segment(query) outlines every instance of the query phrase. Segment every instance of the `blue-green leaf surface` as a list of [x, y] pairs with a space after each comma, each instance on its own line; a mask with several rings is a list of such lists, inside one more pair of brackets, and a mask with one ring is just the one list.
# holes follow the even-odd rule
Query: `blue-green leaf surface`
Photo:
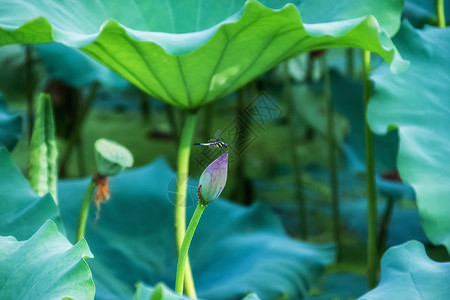
[[0, 185], [0, 236], [13, 236], [19, 240], [27, 239], [38, 230], [47, 219], [51, 219], [63, 230], [59, 217], [58, 208], [49, 193], [41, 197], [35, 194], [17, 166], [12, 161], [6, 149], [0, 147], [0, 172], [1, 176]]
[[260, 298], [254, 293], [252, 293], [248, 295], [244, 298], [242, 299], [245, 300], [260, 300]]
[[182, 296], [177, 294], [166, 286], [164, 283], [159, 283], [154, 287], [150, 287], [140, 282], [136, 286], [136, 291], [133, 297], [133, 300], [187, 300], [192, 299], [186, 296]]
[[382, 258], [381, 267], [381, 275], [380, 282], [377, 287], [364, 295], [358, 299], [366, 300], [405, 299], [411, 300], [434, 299], [448, 299], [450, 292], [450, 286], [447, 281], [450, 276], [450, 262], [443, 263], [435, 262], [428, 257], [422, 243], [415, 241], [410, 241], [402, 245], [390, 248]]
[[376, 17], [381, 29], [385, 31], [389, 36], [393, 36], [399, 30], [401, 22], [401, 16], [405, 1], [406, 0], [368, 0], [362, 1], [346, 0], [342, 0], [338, 2], [331, 0], [309, 0], [300, 2], [299, 9], [302, 14], [304, 23], [321, 23], [333, 21], [349, 19], [363, 16], [372, 15]]
[[[148, 286], [140, 282], [136, 286], [136, 291], [133, 297], [133, 300], [186, 300], [193, 299], [186, 296], [182, 296], [177, 294], [172, 290], [167, 287], [164, 283], [159, 283], [153, 287]], [[261, 300], [256, 294], [252, 293], [243, 298], [242, 300]]]
[[0, 236], [0, 299], [37, 300], [35, 299], [57, 300], [65, 298], [85, 300], [94, 299], [95, 290], [90, 270], [84, 258], [92, 256], [86, 241], [82, 240], [74, 246], [61, 234], [53, 221], [47, 221], [29, 240], [19, 241], [11, 236]]
[[[300, 298], [306, 295], [311, 283], [321, 274], [324, 266], [333, 260], [333, 247], [326, 245], [313, 245], [292, 240], [286, 236], [280, 220], [272, 214], [269, 208], [260, 204], [247, 208], [233, 204], [218, 198], [214, 203], [208, 205], [193, 238], [190, 250], [190, 258], [199, 298], [208, 299], [241, 299], [249, 292], [254, 292], [268, 299], [274, 299], [283, 295], [288, 295], [293, 298]], [[162, 281], [170, 287], [174, 287], [177, 256], [175, 248], [173, 232], [173, 185], [175, 174], [162, 159], [148, 166], [120, 173], [110, 180], [111, 198], [102, 208], [99, 221], [95, 222], [94, 210], [89, 216], [85, 236], [96, 259], [89, 262], [94, 276], [98, 299], [130, 299], [134, 293], [134, 284], [139, 281], [152, 285]], [[68, 231], [68, 237], [73, 237], [80, 204], [89, 179], [72, 181], [63, 181], [59, 187], [61, 214]], [[187, 209], [187, 216], [189, 220], [195, 207], [192, 202], [196, 197], [198, 181], [192, 181], [189, 186], [187, 203], [192, 203]]]
[[50, 78], [54, 79], [58, 79], [70, 86], [79, 87], [87, 87], [95, 81], [99, 81], [103, 87], [122, 89], [130, 86], [125, 80], [117, 75], [100, 63], [76, 48], [71, 48], [59, 43], [48, 43], [35, 46], [39, 61], [45, 66]]
[[374, 93], [368, 109], [368, 117], [371, 128], [378, 133], [384, 133], [392, 126], [398, 127], [400, 142], [398, 160], [398, 169], [403, 180], [415, 189], [419, 211], [425, 232], [433, 243], [445, 245], [450, 252], [450, 155], [448, 155], [450, 147], [450, 102], [448, 97], [450, 93], [450, 28], [434, 28], [428, 27], [423, 30], [416, 30], [408, 23], [404, 23], [395, 40], [401, 51], [411, 62], [411, 67], [403, 74], [392, 76], [387, 68], [381, 67], [374, 71], [372, 78], [375, 84]]
[[[331, 70], [331, 77], [332, 98], [334, 110], [343, 115], [348, 119], [350, 127], [348, 135], [345, 139], [345, 143], [351, 148], [345, 151], [349, 154], [350, 149], [356, 156], [358, 162], [353, 164], [355, 169], [365, 170], [365, 149], [364, 126], [365, 119], [364, 114], [363, 84], [362, 80], [349, 78], [335, 70]], [[394, 131], [385, 136], [374, 135], [375, 163], [376, 170], [379, 174], [396, 169], [396, 158], [398, 151], [398, 133]]]

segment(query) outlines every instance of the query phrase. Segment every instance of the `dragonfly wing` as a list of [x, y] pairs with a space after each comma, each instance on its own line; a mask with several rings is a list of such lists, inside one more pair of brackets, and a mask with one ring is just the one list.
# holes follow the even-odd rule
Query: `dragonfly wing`
[[219, 129], [218, 129], [215, 134], [215, 138], [218, 140], [220, 140], [223, 133], [223, 130]]

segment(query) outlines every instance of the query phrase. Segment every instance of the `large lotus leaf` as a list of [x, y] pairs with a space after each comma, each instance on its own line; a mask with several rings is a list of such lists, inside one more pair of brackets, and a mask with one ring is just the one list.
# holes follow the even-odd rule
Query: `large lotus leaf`
[[27, 239], [38, 230], [47, 219], [52, 219], [63, 230], [61, 222], [59, 218], [58, 209], [50, 194], [47, 194], [42, 197], [37, 196], [33, 191], [30, 186], [17, 167], [11, 160], [9, 155], [5, 148], [0, 148], [0, 172], [1, 176], [0, 185], [0, 236], [13, 236], [19, 240]]
[[95, 291], [91, 273], [84, 258], [93, 257], [84, 238], [74, 246], [59, 232], [55, 223], [49, 220], [31, 237], [25, 241], [17, 241], [13, 236], [6, 237], [0, 236], [0, 299], [19, 299], [23, 300], [30, 299], [93, 299]]
[[138, 283], [136, 287], [136, 291], [133, 297], [133, 300], [187, 300], [192, 299], [186, 296], [182, 296], [169, 289], [164, 283], [159, 283], [154, 287], [149, 287], [142, 283]]
[[329, 299], [344, 300], [355, 299], [359, 296], [364, 293], [368, 290], [367, 285], [367, 276], [359, 274], [351, 273], [337, 272], [335, 273], [330, 273], [326, 274], [322, 280], [317, 288], [320, 294], [308, 297], [307, 300], [331, 300]]
[[414, 188], [417, 196], [417, 202], [423, 226], [426, 234], [433, 243], [445, 245], [450, 251], [450, 175], [450, 157], [447, 152], [450, 147], [450, 103], [447, 98], [450, 93], [450, 50], [450, 29], [428, 28], [421, 30], [416, 30], [408, 23], [404, 23], [396, 39], [400, 49], [411, 62], [411, 68], [403, 74], [392, 77], [387, 68], [381, 67], [374, 72], [372, 78], [375, 84], [374, 93], [368, 109], [368, 117], [371, 127], [375, 132], [384, 133], [393, 125], [397, 126], [400, 139], [398, 162], [398, 168], [402, 179]]
[[20, 136], [22, 127], [22, 121], [20, 116], [16, 114], [12, 114], [7, 112], [6, 105], [3, 96], [0, 95], [0, 147], [5, 146], [10, 152], [15, 146]]
[[260, 298], [254, 293], [252, 293], [248, 295], [244, 298], [242, 299], [245, 300], [260, 300]]
[[[332, 261], [333, 247], [312, 245], [287, 238], [280, 220], [267, 207], [260, 204], [247, 208], [219, 199], [208, 205], [205, 211], [192, 241], [190, 252], [191, 263], [199, 297], [206, 299], [240, 299], [249, 292], [253, 291], [267, 299], [274, 299], [286, 294], [293, 298], [300, 298], [306, 295], [311, 283], [321, 272], [324, 266]], [[130, 299], [134, 293], [135, 282], [142, 281], [151, 286], [161, 281], [174, 288], [177, 256], [173, 236], [173, 202], [175, 174], [162, 159], [148, 166], [123, 172], [110, 180], [111, 200], [102, 206], [98, 222], [95, 221], [95, 212], [91, 210], [86, 229], [86, 238], [96, 259], [89, 262], [94, 276], [98, 299]], [[60, 205], [63, 220], [67, 228], [69, 238], [73, 237], [81, 200], [90, 179], [63, 181], [59, 185]], [[189, 183], [187, 218], [191, 217], [195, 207], [193, 200], [196, 199], [197, 180]]]
[[[303, 24], [297, 7], [290, 3], [279, 10], [269, 9], [254, 0], [249, 0], [241, 9], [242, 1], [234, 1], [232, 6], [227, 0], [210, 2], [197, 0], [190, 5], [176, 1], [133, 1], [124, 7], [117, 1], [69, 1], [61, 2], [49, 0], [37, 2], [31, 1], [5, 2], [0, 3], [0, 45], [15, 43], [42, 43], [56, 41], [74, 47], [78, 47], [154, 97], [180, 107], [189, 108], [197, 107], [226, 95], [286, 59], [311, 50], [335, 47], [358, 47], [367, 49], [378, 54], [389, 63], [394, 71], [403, 71], [407, 65], [401, 58], [385, 31], [381, 29], [375, 17], [367, 16], [319, 24]], [[272, 1], [265, 1], [269, 6], [278, 8], [286, 2]]]
[[389, 36], [393, 36], [399, 30], [401, 22], [401, 16], [405, 0], [372, 0], [366, 1], [342, 0], [338, 2], [331, 0], [312, 0], [308, 1], [301, 1], [299, 9], [302, 14], [304, 23], [323, 23], [333, 21], [349, 19], [364, 16], [371, 15], [375, 16], [381, 28], [387, 32]]
[[[345, 76], [335, 70], [331, 70], [331, 77], [332, 98], [334, 109], [345, 116], [348, 120], [350, 125], [350, 130], [346, 142], [355, 154], [358, 160], [358, 164], [364, 166], [365, 158], [365, 147], [364, 126], [365, 120], [364, 113], [363, 82], [359, 79], [352, 79]], [[375, 165], [377, 173], [382, 173], [396, 169], [396, 158], [398, 151], [398, 137], [395, 131], [386, 136], [374, 135]]]
[[121, 89], [125, 88], [129, 85], [125, 80], [117, 75], [100, 63], [76, 48], [71, 48], [59, 43], [48, 43], [44, 44], [36, 45], [35, 48], [41, 62], [45, 65], [50, 77], [61, 80], [70, 86], [79, 87], [89, 86], [94, 81], [99, 81], [103, 86]]
[[[191, 298], [177, 294], [166, 286], [164, 283], [159, 283], [154, 287], [149, 287], [142, 283], [138, 283], [136, 287], [136, 291], [133, 297], [133, 300], [187, 300], [191, 299]], [[242, 300], [261, 300], [256, 294], [252, 293], [243, 298]]]
[[[429, 242], [422, 228], [418, 211], [416, 207], [403, 207], [399, 205], [395, 205], [392, 214], [387, 234], [386, 246], [395, 246], [413, 239], [423, 242]], [[348, 230], [357, 234], [363, 243], [367, 242], [367, 198], [358, 198], [347, 201], [342, 201], [341, 206], [341, 214]], [[381, 223], [381, 219], [386, 209], [387, 201], [380, 201], [378, 204], [378, 222]], [[364, 185], [360, 184], [360, 188], [363, 189]]]
[[435, 262], [428, 257], [422, 244], [416, 241], [410, 241], [402, 245], [390, 248], [382, 258], [381, 267], [381, 277], [380, 282], [376, 288], [362, 296], [360, 300], [385, 299], [406, 299], [410, 300], [421, 299], [447, 299], [450, 294], [450, 286], [447, 281], [450, 275], [450, 262], [443, 263]]

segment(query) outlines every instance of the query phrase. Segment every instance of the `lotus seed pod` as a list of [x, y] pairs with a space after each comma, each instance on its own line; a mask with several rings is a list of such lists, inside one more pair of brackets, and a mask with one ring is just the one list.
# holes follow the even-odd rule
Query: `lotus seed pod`
[[123, 170], [132, 166], [134, 161], [133, 157], [131, 153], [128, 149], [121, 145], [113, 141], [105, 139], [100, 139], [95, 142], [95, 156], [97, 167], [98, 173], [104, 176], [114, 176]]

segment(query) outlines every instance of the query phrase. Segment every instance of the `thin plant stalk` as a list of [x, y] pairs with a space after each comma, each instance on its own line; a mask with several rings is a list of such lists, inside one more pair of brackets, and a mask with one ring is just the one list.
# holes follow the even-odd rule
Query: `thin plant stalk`
[[246, 159], [246, 153], [245, 148], [249, 133], [247, 125], [251, 123], [249, 118], [249, 114], [245, 114], [245, 108], [248, 104], [250, 99], [256, 95], [256, 83], [255, 79], [237, 91], [237, 101], [236, 112], [238, 121], [237, 128], [238, 136], [235, 145], [236, 152], [238, 155], [235, 173], [236, 180], [235, 193], [235, 198], [237, 202], [243, 205], [250, 205], [252, 201], [251, 195], [248, 195], [247, 185], [247, 181], [245, 173]]
[[86, 169], [86, 165], [84, 151], [84, 146], [83, 141], [79, 136], [76, 145], [77, 143], [77, 154], [78, 168], [79, 176], [82, 177], [87, 173]]
[[181, 248], [179, 252], [179, 256], [177, 266], [175, 292], [179, 294], [183, 294], [183, 283], [185, 280], [184, 278], [187, 273], [185, 269], [187, 265], [188, 257], [188, 251], [195, 231], [206, 206], [206, 205], [201, 202], [203, 201], [199, 201], [196, 210], [195, 210], [188, 227], [182, 243]]
[[176, 116], [175, 115], [174, 109], [171, 105], [167, 104], [164, 104], [165, 111], [167, 119], [168, 122], [171, 128], [172, 133], [174, 137], [178, 142], [179, 140], [179, 134], [180, 132], [179, 127]]
[[33, 126], [33, 108], [34, 104], [33, 104], [35, 88], [35, 83], [33, 73], [33, 56], [32, 54], [33, 50], [31, 45], [27, 45], [25, 49], [25, 57], [26, 79], [26, 85], [27, 85], [26, 89], [27, 109], [27, 114], [28, 140], [30, 143], [31, 139]]
[[330, 169], [331, 201], [332, 199], [333, 227], [333, 235], [337, 250], [337, 261], [340, 261], [342, 245], [341, 247], [340, 222], [340, 207], [338, 189], [338, 170], [336, 154], [337, 154], [336, 140], [334, 126], [334, 115], [332, 107], [331, 86], [330, 74], [325, 53], [321, 59], [324, 82], [324, 90], [327, 109], [327, 132], [328, 146]]
[[[182, 131], [180, 143], [178, 150], [177, 188], [175, 203], [175, 235], [177, 251], [180, 253], [185, 235], [186, 231], [186, 197], [190, 155], [194, 131], [197, 118], [197, 112], [188, 112], [186, 115], [185, 122]], [[186, 259], [186, 265], [183, 269], [185, 274], [183, 275], [186, 288], [186, 294], [192, 298], [196, 298], [195, 286], [188, 256]]]
[[[369, 290], [375, 287], [377, 283], [378, 264], [377, 243], [377, 201], [376, 196], [375, 173], [374, 158], [373, 139], [373, 135], [368, 125], [367, 119], [365, 118], [365, 141], [367, 184], [368, 208], [368, 248], [367, 252], [368, 260], [368, 278]], [[363, 51], [364, 87], [365, 116], [366, 116], [368, 106], [372, 91], [370, 76], [371, 63], [370, 60], [370, 51], [364, 50]]]
[[299, 227], [300, 233], [300, 238], [307, 239], [307, 222], [306, 205], [305, 198], [303, 192], [302, 174], [301, 169], [300, 161], [298, 155], [296, 151], [296, 141], [294, 119], [295, 117], [294, 112], [295, 112], [293, 95], [292, 94], [292, 88], [291, 84], [290, 79], [289, 67], [287, 61], [284, 64], [284, 95], [286, 99], [288, 110], [288, 116], [290, 136], [290, 142], [291, 158], [293, 163], [295, 187], [296, 196], [299, 206], [299, 213], [300, 223]]
[[203, 130], [202, 134], [203, 138], [203, 140], [207, 141], [212, 138], [212, 133], [211, 131], [213, 127], [214, 106], [214, 101], [204, 106], [204, 115]]
[[139, 91], [140, 93], [139, 101], [142, 118], [142, 119], [146, 124], [150, 119], [150, 98], [148, 94], [142, 91]]
[[437, 21], [439, 27], [446, 27], [446, 23], [444, 11], [444, 0], [435, 0], [435, 7], [437, 18], [438, 23]]
[[80, 139], [80, 135], [84, 121], [94, 100], [98, 90], [100, 88], [100, 84], [97, 80], [91, 84], [89, 93], [86, 100], [84, 104], [80, 110], [75, 121], [74, 128], [70, 135], [64, 152], [61, 157], [61, 161], [59, 171], [60, 176], [64, 176], [66, 171], [67, 165], [73, 149], [77, 141]]
[[144, 122], [144, 123], [148, 123], [148, 122], [150, 119], [150, 101], [151, 99], [148, 94], [142, 91], [140, 91], [140, 107], [142, 118]]
[[391, 220], [394, 208], [395, 203], [395, 199], [391, 196], [389, 196], [386, 201], [387, 201], [386, 207], [381, 219], [380, 230], [378, 238], [378, 254], [381, 259], [382, 254], [386, 247], [386, 241], [387, 241], [389, 225]]
[[346, 51], [346, 67], [347, 75], [352, 78], [354, 77], [354, 55], [355, 50], [352, 48], [347, 48]]
[[87, 219], [89, 212], [90, 204], [95, 192], [96, 186], [95, 182], [92, 180], [89, 184], [86, 190], [82, 203], [81, 207], [77, 226], [76, 231], [76, 242], [77, 242], [85, 235], [85, 231]]
[[[307, 82], [311, 82], [313, 81], [314, 73], [314, 59], [308, 52], [307, 59], [306, 72], [305, 81]], [[287, 64], [287, 66], [286, 68], [290, 67]], [[288, 64], [286, 61], [285, 63]]]

